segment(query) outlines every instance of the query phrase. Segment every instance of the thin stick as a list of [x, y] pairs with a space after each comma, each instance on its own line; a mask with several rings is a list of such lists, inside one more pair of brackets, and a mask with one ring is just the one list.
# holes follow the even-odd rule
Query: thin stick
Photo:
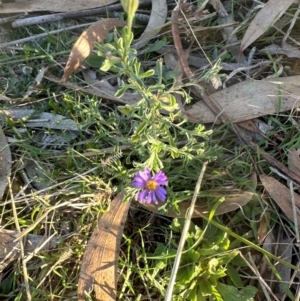
[[[67, 19], [84, 17], [95, 16], [99, 16], [99, 14], [106, 14], [110, 11], [119, 11], [123, 9], [123, 6], [120, 4], [114, 4], [116, 5], [105, 6], [105, 7], [89, 9], [85, 10], [69, 12], [55, 14], [39, 16], [35, 17], [31, 17], [14, 21], [11, 26], [15, 28], [18, 27], [23, 27], [31, 25], [47, 23], [51, 22], [55, 22]], [[139, 7], [143, 7], [152, 3], [148, 0], [143, 0], [145, 1], [140, 1], [139, 6]]]
[[[249, 253], [248, 252], [250, 264], [243, 255], [241, 252], [240, 255], [248, 266], [253, 272], [256, 276], [260, 284], [265, 296], [268, 301], [274, 301], [272, 300], [280, 301], [273, 293], [270, 287], [269, 286], [261, 276], [258, 270], [250, 252]], [[269, 293], [273, 295], [271, 296], [275, 299], [271, 299]]]
[[69, 27], [63, 28], [57, 30], [53, 30], [53, 31], [40, 34], [39, 34], [21, 39], [5, 43], [0, 44], [0, 49], [3, 48], [4, 48], [18, 44], [38, 39], [54, 34], [66, 31], [89, 26], [90, 25], [94, 23], [85, 23], [87, 24], [82, 24]]
[[168, 287], [166, 292], [165, 301], [171, 301], [172, 299], [172, 294], [178, 269], [179, 267], [181, 256], [190, 224], [191, 220], [194, 210], [195, 204], [198, 194], [199, 193], [202, 181], [208, 162], [204, 162], [203, 166], [196, 185], [192, 201], [186, 217], [186, 219], [177, 251], [175, 261], [173, 266], [171, 275]]
[[[20, 253], [22, 262], [22, 266], [24, 282], [26, 291], [27, 299], [27, 301], [31, 301], [32, 300], [29, 283], [29, 278], [28, 276], [24, 253], [24, 246], [22, 240], [19, 241], [20, 249]], [[12, 201], [12, 208], [15, 224], [17, 231], [19, 232], [21, 231], [20, 226], [18, 221], [18, 217], [14, 200], [14, 196], [13, 195], [11, 182], [9, 177], [7, 177], [8, 181], [8, 185], [9, 189], [10, 197]]]

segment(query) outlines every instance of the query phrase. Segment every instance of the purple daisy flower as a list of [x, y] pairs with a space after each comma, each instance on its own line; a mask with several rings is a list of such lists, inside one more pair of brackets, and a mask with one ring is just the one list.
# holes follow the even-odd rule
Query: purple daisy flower
[[167, 176], [161, 170], [152, 177], [151, 172], [149, 168], [145, 168], [145, 171], [139, 171], [134, 177], [132, 184], [133, 187], [143, 189], [137, 194], [137, 198], [140, 202], [149, 204], [153, 202], [158, 205], [158, 200], [163, 202], [166, 200], [167, 192], [165, 188], [161, 185], [167, 186], [168, 184]]

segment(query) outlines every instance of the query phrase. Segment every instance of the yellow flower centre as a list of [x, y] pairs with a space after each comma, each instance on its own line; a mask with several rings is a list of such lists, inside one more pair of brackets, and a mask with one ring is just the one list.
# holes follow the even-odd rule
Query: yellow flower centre
[[158, 185], [158, 184], [157, 182], [153, 180], [149, 180], [148, 182], [147, 180], [146, 189], [152, 191], [153, 191], [157, 189]]

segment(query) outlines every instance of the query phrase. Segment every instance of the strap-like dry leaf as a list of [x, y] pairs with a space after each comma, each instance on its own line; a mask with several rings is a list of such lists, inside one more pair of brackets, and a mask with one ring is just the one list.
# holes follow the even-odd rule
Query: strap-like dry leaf
[[[292, 272], [290, 268], [285, 265], [281, 263], [276, 263], [276, 269], [280, 277], [280, 281], [274, 281], [274, 270], [270, 266], [270, 261], [267, 257], [263, 256], [259, 266], [259, 271], [260, 277], [266, 281], [270, 288], [272, 293], [270, 294], [275, 294], [276, 299], [272, 296], [270, 300], [280, 300], [284, 300], [283, 296], [285, 293], [283, 286], [285, 283], [289, 283], [291, 280], [291, 276]], [[271, 232], [270, 231], [265, 240], [263, 245], [263, 249], [271, 253], [280, 258], [284, 259], [284, 261], [288, 263], [292, 263], [294, 240], [292, 237], [288, 237], [286, 233], [281, 226], [275, 226]], [[258, 300], [265, 300], [265, 296], [263, 293], [259, 293], [256, 297], [258, 297], [257, 301]]]
[[[235, 210], [240, 208], [248, 203], [252, 198], [254, 194], [252, 191], [241, 190], [240, 192], [230, 194], [224, 191], [224, 195], [225, 199], [216, 210], [215, 215], [219, 215], [227, 213]], [[152, 203], [148, 204], [144, 203], [138, 203], [143, 207], [148, 210], [154, 213], [159, 214], [167, 215], [169, 217], [185, 217], [187, 211], [190, 206], [191, 202], [186, 200], [185, 202], [181, 202], [177, 204], [180, 210], [180, 214], [170, 208], [167, 213], [163, 213], [157, 209], [160, 207]], [[207, 204], [202, 204], [196, 203], [194, 212], [193, 213], [193, 217], [200, 217], [209, 213], [212, 208], [208, 208]], [[253, 191], [255, 190], [257, 183], [257, 179], [256, 173], [252, 172], [251, 178], [253, 185]], [[222, 191], [218, 194], [222, 197]]]
[[[10, 263], [15, 260], [19, 258], [20, 254], [20, 241], [16, 241], [17, 236], [20, 232], [9, 230], [1, 229], [0, 232], [0, 272], [2, 272], [5, 267]], [[24, 246], [24, 251], [25, 255], [29, 253], [37, 252], [37, 248], [39, 248], [39, 251], [49, 250], [50, 249], [55, 248], [61, 239], [56, 237], [51, 238], [46, 242], [47, 238], [44, 236], [32, 234], [28, 234], [23, 242]]]
[[283, 43], [283, 47], [278, 46], [280, 45], [272, 44], [264, 48], [263, 50], [259, 51], [259, 53], [269, 54], [274, 55], [278, 55], [283, 54], [291, 58], [300, 58], [300, 52], [298, 48], [291, 45], [285, 43], [284, 45]]
[[263, 242], [267, 235], [269, 231], [270, 211], [269, 213], [269, 211], [262, 215], [259, 225], [259, 227], [257, 233], [257, 239], [260, 244]]
[[[291, 221], [294, 221], [293, 214], [292, 204], [291, 199], [290, 192], [289, 188], [288, 188], [275, 179], [264, 174], [262, 174], [261, 176], [260, 174], [260, 179], [263, 185], [272, 198], [277, 204], [280, 208]], [[294, 193], [295, 199], [295, 203], [297, 207], [300, 207], [300, 195], [298, 195], [295, 191]], [[299, 227], [300, 225], [300, 216], [297, 210], [297, 221]]]
[[[298, 105], [299, 101], [296, 95], [300, 95], [300, 85], [299, 87], [300, 76], [280, 78], [276, 80], [270, 79], [260, 81], [250, 80], [237, 84], [212, 94], [210, 96], [229, 117], [233, 123], [244, 121], [262, 116], [291, 110]], [[197, 102], [184, 112], [191, 121], [200, 121], [204, 123], [219, 122], [209, 108], [202, 102]], [[281, 94], [281, 100], [279, 97]]]
[[16, 13], [38, 11], [43, 11], [60, 12], [73, 11], [84, 10], [99, 7], [105, 6], [113, 3], [118, 0], [91, 0], [87, 1], [77, 0], [46, 0], [48, 1], [42, 0], [35, 0], [31, 1], [25, 0], [15, 0], [13, 1], [6, 1], [1, 8], [1, 13], [4, 14]]
[[9, 109], [5, 110], [0, 110], [0, 121], [7, 122], [7, 118], [11, 118], [14, 122], [23, 119], [26, 127], [42, 127], [54, 129], [66, 130], [79, 131], [79, 129], [74, 121], [70, 119], [67, 119], [63, 116], [58, 114], [44, 113], [38, 113], [32, 109]]
[[84, 254], [78, 285], [78, 301], [85, 301], [85, 292], [91, 294], [93, 290], [96, 297], [92, 300], [99, 301], [115, 301], [116, 299], [117, 271], [120, 243], [122, 237], [124, 224], [126, 220], [130, 202], [124, 203], [123, 201], [125, 193], [121, 191], [111, 203], [109, 211], [99, 218], [98, 224], [89, 241]]
[[291, 170], [296, 174], [300, 176], [300, 157], [299, 159], [300, 150], [292, 149], [291, 149], [288, 154], [288, 163], [290, 170]]
[[[229, 45], [228, 49], [234, 58], [240, 62], [238, 63], [243, 63], [247, 62], [245, 57], [239, 50], [238, 38], [237, 38], [236, 34], [233, 34], [235, 27], [233, 26], [225, 26], [221, 28], [221, 32], [224, 40], [225, 40], [227, 45]], [[232, 14], [226, 14], [228, 13], [222, 15], [224, 16], [218, 18], [218, 23], [221, 25], [225, 25], [234, 22]], [[222, 9], [226, 12], [225, 8]]]
[[48, 73], [44, 76], [49, 80], [55, 82], [64, 86], [68, 88], [81, 91], [88, 94], [93, 95], [100, 97], [104, 99], [112, 100], [118, 103], [126, 105], [127, 104], [133, 104], [139, 101], [142, 97], [139, 93], [129, 92], [125, 92], [121, 98], [120, 99], [116, 97], [115, 96], [116, 90], [114, 89], [108, 88], [106, 84], [102, 81], [98, 81], [97, 83], [93, 83], [92, 85], [88, 85], [84, 87], [82, 87], [76, 84], [69, 81], [67, 81], [63, 83], [60, 82], [60, 79]]
[[165, 23], [167, 15], [168, 9], [166, 0], [152, 0], [152, 8], [150, 18], [147, 26], [144, 32], [143, 33], [135, 43], [134, 46], [137, 49], [139, 49], [146, 45], [151, 39], [155, 38], [161, 29], [161, 28]]
[[[248, 203], [253, 197], [254, 193], [249, 191], [242, 191], [233, 195], [224, 196], [226, 200], [216, 209], [215, 215], [219, 215], [227, 213], [235, 210], [240, 208]], [[185, 201], [177, 204], [180, 211], [179, 215], [177, 212], [170, 208], [167, 213], [162, 213], [164, 212], [159, 211], [159, 206], [151, 203], [150, 204], [144, 203], [139, 203], [142, 207], [156, 214], [165, 215], [169, 217], [185, 217], [187, 211], [190, 207], [191, 202]], [[208, 215], [210, 211], [209, 210], [206, 205], [201, 205], [196, 203], [194, 212], [192, 217], [194, 218], [203, 216], [204, 215]]]
[[[18, 249], [19, 241], [15, 241], [17, 236], [20, 233], [17, 231], [8, 230], [4, 229], [0, 229], [0, 242], [1, 240], [0, 249], [0, 259], [2, 259], [14, 248], [19, 250], [21, 249]], [[43, 242], [45, 242], [47, 238], [47, 237], [40, 235], [32, 234], [28, 234], [24, 242], [24, 249], [25, 255], [34, 252], [37, 247], [42, 246]], [[40, 251], [55, 248], [61, 239], [57, 237], [52, 237], [46, 244], [41, 247]]]
[[64, 69], [64, 73], [61, 82], [65, 82], [68, 78], [81, 64], [84, 60], [90, 54], [94, 47], [94, 43], [103, 41], [107, 36], [110, 30], [116, 27], [125, 26], [127, 23], [118, 19], [108, 18], [96, 22], [93, 24], [86, 30], [82, 33], [73, 47], [67, 63]]
[[276, 20], [280, 18], [293, 2], [293, 0], [269, 0], [264, 6], [256, 15], [250, 24], [242, 40], [240, 52], [244, 50], [250, 45], [258, 38], [267, 31]]
[[10, 176], [11, 172], [11, 166], [12, 162], [10, 149], [5, 135], [3, 131], [1, 125], [0, 127], [0, 197], [2, 197], [5, 191], [8, 181], [7, 177]]

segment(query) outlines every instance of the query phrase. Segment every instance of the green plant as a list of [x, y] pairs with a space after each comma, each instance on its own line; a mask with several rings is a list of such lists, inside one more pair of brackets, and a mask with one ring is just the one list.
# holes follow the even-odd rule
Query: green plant
[[[177, 102], [174, 93], [182, 94], [189, 102], [189, 96], [182, 90], [177, 92], [173, 86], [167, 87], [164, 82], [163, 75], [163, 63], [161, 59], [157, 60], [155, 68], [145, 70], [137, 57], [137, 51], [131, 47], [133, 36], [131, 28], [136, 6], [135, 1], [129, 1], [123, 6], [128, 16], [128, 26], [122, 29], [120, 35], [116, 32], [114, 41], [97, 45], [98, 54], [104, 61], [100, 69], [105, 72], [110, 72], [122, 79], [121, 87], [115, 95], [120, 98], [126, 91], [133, 91], [141, 95], [141, 100], [134, 104], [119, 107], [119, 111], [127, 118], [127, 122], [133, 126], [128, 139], [131, 144], [131, 152], [127, 155], [126, 162], [134, 166], [128, 172], [129, 179], [137, 171], [146, 167], [155, 172], [163, 169], [168, 176], [170, 185], [169, 192], [169, 203], [176, 203], [176, 196], [171, 192], [189, 188], [192, 193], [194, 186], [191, 175], [192, 166], [199, 165], [199, 171], [203, 161], [212, 160], [216, 158], [219, 148], [215, 146], [211, 147], [207, 143], [212, 131], [206, 130], [202, 124], [191, 124], [182, 113]], [[207, 80], [208, 72], [202, 76]], [[173, 183], [181, 182], [180, 185], [173, 185]]]
[[[231, 249], [228, 234], [207, 223], [204, 230], [192, 223], [186, 241], [186, 245], [181, 258], [181, 266], [178, 272], [176, 284], [174, 288], [174, 295], [181, 298], [177, 300], [201, 301], [209, 300], [226, 301], [230, 301], [234, 300], [245, 301], [253, 300], [256, 293], [257, 289], [253, 287], [244, 287], [241, 280], [237, 274], [230, 273], [233, 279], [230, 279], [226, 282], [222, 280], [227, 276], [227, 267], [230, 263], [239, 253], [236, 249]], [[171, 238], [168, 246], [159, 243], [154, 253], [148, 256], [148, 261], [153, 260], [153, 271], [156, 277], [161, 277], [163, 282], [170, 277], [169, 272], [169, 267], [173, 265], [174, 257], [176, 253], [178, 242], [176, 238], [183, 230], [184, 219], [174, 219], [171, 226], [172, 231], [170, 235]], [[241, 284], [238, 288], [234, 285], [224, 284], [229, 282]]]

